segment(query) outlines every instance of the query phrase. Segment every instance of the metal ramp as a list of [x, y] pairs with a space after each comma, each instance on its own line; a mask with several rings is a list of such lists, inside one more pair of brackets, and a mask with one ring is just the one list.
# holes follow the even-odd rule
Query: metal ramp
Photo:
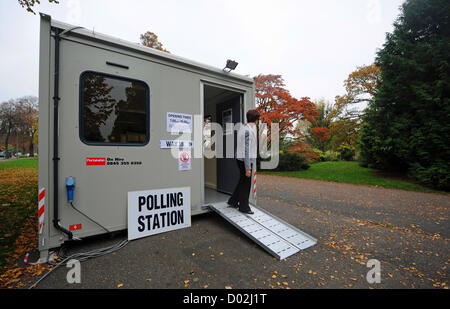
[[209, 207], [249, 237], [263, 248], [274, 256], [282, 260], [292, 255], [317, 243], [316, 239], [278, 218], [263, 210], [251, 205], [251, 208], [254, 213], [253, 215], [248, 215], [240, 212], [236, 209], [228, 206], [226, 202], [215, 203]]

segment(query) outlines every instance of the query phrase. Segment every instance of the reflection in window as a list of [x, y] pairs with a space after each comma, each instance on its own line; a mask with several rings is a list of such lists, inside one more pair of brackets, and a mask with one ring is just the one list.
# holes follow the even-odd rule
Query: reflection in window
[[92, 72], [84, 72], [81, 78], [81, 139], [87, 143], [135, 144], [145, 144], [148, 140], [149, 117], [148, 112], [148, 87], [144, 82], [115, 77]]

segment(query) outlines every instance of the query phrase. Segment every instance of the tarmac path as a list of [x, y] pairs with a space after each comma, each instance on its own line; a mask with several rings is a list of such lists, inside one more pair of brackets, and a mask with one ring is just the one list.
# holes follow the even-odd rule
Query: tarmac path
[[[128, 245], [117, 252], [81, 263], [81, 284], [67, 284], [66, 276], [69, 269], [64, 267], [57, 269], [41, 282], [37, 288], [212, 288], [220, 289], [315, 288], [449, 288], [449, 251], [450, 225], [448, 220], [450, 209], [450, 195], [415, 192], [374, 187], [265, 175], [258, 175], [258, 206], [266, 210], [318, 239], [318, 244], [282, 261], [278, 261], [215, 213], [210, 213], [193, 217], [191, 228], [179, 230], [131, 241]], [[126, 238], [126, 234], [122, 233], [113, 237], [98, 237], [86, 240], [82, 243], [68, 248], [68, 253], [81, 252], [110, 245]], [[365, 277], [372, 268], [366, 265], [372, 258], [380, 262], [380, 283], [369, 283]]]

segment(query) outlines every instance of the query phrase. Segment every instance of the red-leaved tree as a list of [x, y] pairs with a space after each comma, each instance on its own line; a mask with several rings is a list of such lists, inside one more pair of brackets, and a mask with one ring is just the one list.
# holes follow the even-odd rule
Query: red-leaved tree
[[297, 142], [295, 146], [291, 148], [291, 151], [302, 152], [303, 154], [308, 151], [309, 147], [302, 140], [303, 135], [296, 124], [300, 120], [307, 120], [313, 123], [316, 122], [315, 118], [319, 113], [314, 103], [307, 97], [303, 97], [299, 99], [293, 97], [285, 87], [284, 81], [281, 75], [263, 75], [261, 74], [255, 77], [255, 92], [257, 109], [261, 115], [261, 122], [267, 123], [268, 129], [268, 136], [270, 139], [270, 127], [273, 122], [279, 124], [279, 135], [281, 140], [288, 136], [296, 138]]
[[313, 127], [315, 128], [311, 128], [312, 134], [312, 138], [318, 142], [318, 143], [322, 143], [325, 142], [330, 139], [330, 135], [331, 131], [329, 128], [325, 127]]
[[308, 97], [304, 97], [297, 99], [291, 95], [289, 91], [285, 87], [284, 81], [281, 75], [261, 75], [255, 76], [256, 103], [257, 109], [261, 115], [261, 121], [268, 124], [269, 128], [271, 123], [278, 123], [280, 131], [280, 138], [284, 138], [288, 134], [295, 136], [299, 136], [300, 132], [298, 128], [294, 124], [299, 120], [305, 119], [311, 122], [315, 122], [314, 118], [318, 113], [316, 106]]

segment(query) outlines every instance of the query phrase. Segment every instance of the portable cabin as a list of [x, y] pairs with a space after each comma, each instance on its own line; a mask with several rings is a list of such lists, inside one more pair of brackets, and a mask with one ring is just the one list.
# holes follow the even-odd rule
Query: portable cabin
[[[190, 217], [208, 211], [205, 207], [227, 199], [237, 181], [238, 170], [233, 158], [205, 158], [202, 153], [204, 119], [218, 123], [245, 123], [245, 112], [255, 106], [253, 79], [153, 49], [98, 33], [94, 31], [52, 20], [50, 16], [41, 13], [40, 30], [39, 90], [39, 248], [42, 260], [47, 259], [49, 250], [58, 247], [69, 239], [86, 237], [129, 228], [130, 215], [127, 208], [134, 196], [140, 208], [164, 207], [164, 201], [155, 202], [160, 197], [176, 206], [181, 194], [189, 208], [181, 218], [167, 216], [166, 227], [181, 220], [185, 226], [190, 226]], [[182, 140], [171, 132], [170, 127], [178, 123], [183, 123]], [[180, 144], [190, 149], [176, 158], [172, 154]], [[250, 203], [256, 205], [256, 193], [251, 192]], [[229, 151], [230, 144], [224, 143], [223, 152]], [[222, 136], [215, 136], [216, 140], [230, 133], [226, 129]], [[146, 224], [147, 216], [137, 224]]]

